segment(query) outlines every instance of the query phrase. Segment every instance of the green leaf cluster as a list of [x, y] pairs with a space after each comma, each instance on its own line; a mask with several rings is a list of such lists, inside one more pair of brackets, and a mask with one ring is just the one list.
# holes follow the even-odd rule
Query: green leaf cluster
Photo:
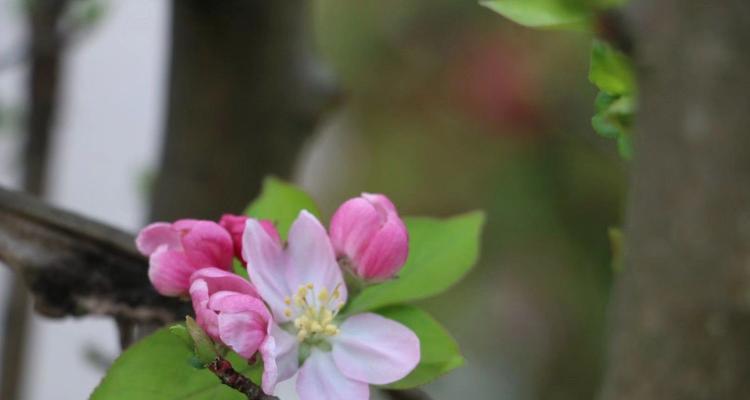
[[632, 156], [632, 124], [636, 106], [636, 89], [635, 76], [632, 64], [629, 58], [605, 42], [595, 39], [592, 48], [589, 75], [589, 80], [600, 89], [595, 102], [595, 114], [592, 118], [592, 125], [596, 132], [603, 136], [617, 141], [619, 153], [624, 158], [629, 160]]
[[[478, 259], [481, 230], [484, 222], [483, 212], [473, 212], [446, 219], [422, 218], [404, 218], [410, 234], [410, 253], [406, 264], [397, 278], [383, 283], [369, 286], [350, 299], [344, 313], [348, 315], [363, 312], [374, 312], [399, 322], [413, 330], [420, 339], [421, 357], [419, 365], [405, 378], [387, 386], [394, 389], [404, 389], [422, 385], [460, 366], [464, 361], [456, 342], [446, 330], [426, 312], [405, 303], [426, 298], [447, 290], [467, 273]], [[92, 396], [93, 400], [114, 399], [165, 400], [174, 399], [241, 399], [241, 395], [221, 385], [216, 377], [201, 367], [214, 359], [218, 350], [192, 319], [188, 317], [186, 324], [163, 329], [128, 349], [116, 362]], [[301, 210], [307, 210], [316, 215], [321, 215], [312, 198], [299, 188], [274, 178], [267, 178], [259, 197], [248, 207], [246, 214], [255, 218], [272, 220], [278, 228], [282, 237], [286, 237], [290, 226]], [[262, 369], [258, 366], [248, 366], [235, 354], [227, 356], [235, 367], [246, 366], [240, 371], [252, 374], [251, 378], [257, 383]], [[235, 271], [242, 273], [243, 267], [235, 265]]]

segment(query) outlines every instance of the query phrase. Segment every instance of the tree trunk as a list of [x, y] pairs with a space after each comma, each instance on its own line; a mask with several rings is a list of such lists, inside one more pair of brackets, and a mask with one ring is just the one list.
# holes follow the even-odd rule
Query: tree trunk
[[[45, 188], [51, 138], [56, 114], [56, 105], [64, 38], [59, 29], [58, 23], [66, 8], [68, 0], [40, 0], [28, 5], [29, 55], [28, 93], [29, 97], [26, 121], [26, 134], [23, 155], [23, 186], [26, 191], [38, 196], [42, 196]], [[17, 273], [10, 287], [9, 302], [5, 308], [5, 329], [2, 346], [2, 378], [0, 384], [0, 398], [14, 399], [19, 397], [22, 372], [24, 368], [25, 341], [30, 334], [28, 324], [28, 306], [29, 300], [22, 277]]]
[[601, 396], [602, 400], [750, 399], [750, 130], [750, 51], [750, 4], [745, 0], [640, 0], [636, 5], [636, 54], [641, 92], [627, 223], [625, 268], [616, 285], [608, 366]]
[[329, 101], [330, 89], [314, 75], [315, 71], [310, 52], [311, 33], [308, 28], [308, 2], [300, 0], [271, 1], [265, 0], [173, 0], [172, 51], [167, 129], [161, 170], [154, 189], [151, 220], [172, 220], [185, 217], [216, 218], [223, 212], [239, 212], [258, 193], [263, 177], [269, 174], [288, 176], [301, 146], [313, 129], [321, 110]]

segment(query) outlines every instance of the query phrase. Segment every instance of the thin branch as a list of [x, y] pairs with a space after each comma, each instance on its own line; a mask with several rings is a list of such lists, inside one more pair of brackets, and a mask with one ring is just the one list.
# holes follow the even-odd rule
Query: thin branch
[[244, 394], [248, 400], [279, 400], [277, 397], [265, 394], [259, 386], [233, 368], [231, 363], [222, 357], [218, 357], [206, 367], [215, 374], [224, 385], [228, 386], [237, 391]]

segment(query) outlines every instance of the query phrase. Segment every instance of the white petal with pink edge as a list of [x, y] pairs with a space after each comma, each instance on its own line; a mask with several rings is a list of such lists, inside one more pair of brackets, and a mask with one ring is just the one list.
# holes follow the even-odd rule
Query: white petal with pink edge
[[280, 322], [285, 322], [289, 319], [284, 315], [285, 304], [284, 299], [292, 293], [286, 282], [284, 271], [284, 256], [281, 243], [270, 236], [257, 220], [249, 219], [246, 224], [243, 236], [243, 256], [248, 263], [248, 272], [250, 279], [263, 299], [267, 302], [273, 313], [276, 320]]
[[286, 278], [290, 289], [296, 291], [301, 285], [312, 284], [316, 291], [326, 288], [331, 293], [338, 287], [341, 301], [345, 303], [347, 295], [345, 284], [332, 247], [325, 229], [313, 215], [303, 209], [290, 228], [287, 252], [287, 261]]
[[314, 348], [300, 369], [296, 384], [297, 392], [301, 400], [369, 400], [369, 387], [367, 383], [351, 379], [342, 374], [334, 362], [331, 352], [326, 352]]
[[404, 377], [416, 367], [420, 359], [420, 346], [418, 337], [408, 328], [397, 322], [373, 313], [365, 313], [352, 316], [345, 321], [340, 327], [341, 333], [330, 340], [333, 346], [332, 356], [338, 368], [349, 378], [372, 384], [386, 384], [394, 382]]

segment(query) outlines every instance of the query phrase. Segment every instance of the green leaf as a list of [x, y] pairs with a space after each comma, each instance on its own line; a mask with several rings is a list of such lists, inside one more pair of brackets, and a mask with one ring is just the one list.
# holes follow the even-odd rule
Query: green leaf
[[286, 239], [288, 231], [292, 223], [297, 217], [301, 210], [306, 210], [319, 217], [320, 213], [317, 206], [314, 201], [307, 193], [295, 186], [273, 177], [267, 177], [264, 182], [262, 191], [259, 197], [252, 202], [246, 210], [245, 214], [254, 218], [272, 220], [276, 226], [282, 239]]
[[601, 90], [611, 95], [620, 95], [635, 93], [635, 81], [633, 69], [630, 58], [603, 41], [594, 39], [592, 48], [589, 75], [589, 80]]
[[186, 318], [186, 329], [194, 344], [195, 356], [205, 365], [211, 363], [218, 355], [213, 342], [206, 333], [196, 322], [192, 317], [188, 316]]
[[585, 30], [589, 28], [594, 5], [592, 1], [578, 0], [483, 0], [479, 3], [517, 23], [528, 27], [539, 28], [558, 28], [580, 30]]
[[463, 277], [475, 263], [478, 257], [481, 231], [485, 218], [483, 212], [474, 212], [444, 220], [428, 218], [405, 218], [410, 237], [410, 252], [406, 264], [396, 279], [368, 287], [351, 300], [345, 312], [360, 312], [374, 309], [389, 305], [421, 299], [443, 292]]
[[412, 372], [400, 381], [387, 385], [388, 388], [397, 389], [405, 389], [423, 385], [448, 372], [462, 365], [464, 361], [457, 344], [444, 327], [443, 327], [427, 313], [416, 307], [405, 305], [398, 305], [377, 310], [376, 313], [388, 318], [402, 323], [416, 333], [420, 340], [420, 363]]
[[192, 350], [194, 347], [194, 342], [190, 334], [187, 330], [186, 326], [183, 324], [178, 324], [168, 327], [169, 332], [181, 339], [188, 349]]
[[[221, 384], [216, 376], [206, 369], [198, 370], [189, 364], [193, 353], [185, 347], [180, 338], [171, 333], [168, 328], [164, 328], [134, 344], [117, 359], [90, 398], [92, 400], [210, 400], [218, 399], [227, 400], [244, 400], [245, 396]], [[231, 354], [227, 357], [232, 363], [234, 368], [250, 378], [258, 383], [261, 370], [259, 365], [250, 366], [235, 354]]]
[[595, 104], [596, 113], [592, 119], [592, 125], [596, 132], [605, 137], [617, 140], [618, 150], [621, 156], [625, 159], [632, 159], [631, 133], [633, 116], [635, 112], [635, 103], [634, 96], [630, 94], [624, 95], [612, 95], [605, 92], [600, 92], [596, 99]]

